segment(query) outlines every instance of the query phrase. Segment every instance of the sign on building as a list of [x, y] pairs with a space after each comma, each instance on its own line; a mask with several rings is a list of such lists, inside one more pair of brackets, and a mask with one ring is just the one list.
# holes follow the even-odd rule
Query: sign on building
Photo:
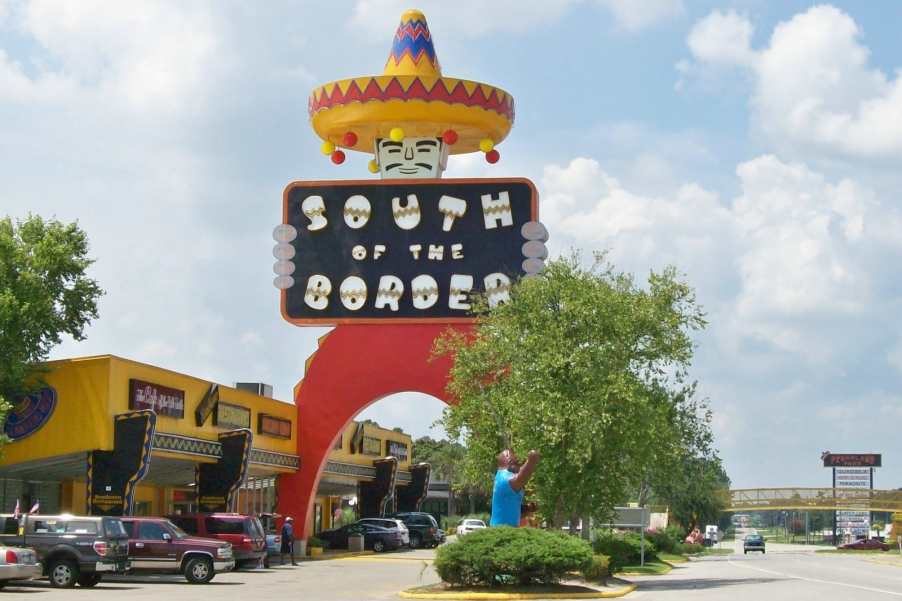
[[220, 401], [217, 405], [214, 417], [214, 425], [220, 427], [245, 428], [250, 428], [251, 416], [251, 412], [248, 408], [236, 405], [225, 403]]
[[129, 379], [129, 408], [133, 410], [152, 410], [158, 415], [180, 418], [184, 417], [185, 391], [135, 379]]

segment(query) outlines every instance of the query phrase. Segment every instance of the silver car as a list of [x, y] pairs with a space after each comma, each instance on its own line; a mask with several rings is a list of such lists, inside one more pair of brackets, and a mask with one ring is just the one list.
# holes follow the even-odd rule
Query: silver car
[[41, 577], [41, 566], [37, 561], [37, 555], [33, 550], [19, 547], [0, 546], [0, 589], [13, 581], [22, 580], [28, 580]]

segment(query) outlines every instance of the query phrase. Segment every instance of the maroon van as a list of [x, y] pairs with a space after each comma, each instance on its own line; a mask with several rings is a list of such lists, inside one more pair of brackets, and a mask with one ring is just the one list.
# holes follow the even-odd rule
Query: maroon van
[[229, 542], [232, 547], [237, 568], [249, 568], [262, 567], [266, 552], [266, 542], [265, 533], [259, 519], [255, 517], [234, 513], [213, 513], [209, 514], [170, 515], [168, 519], [190, 535]]
[[163, 572], [182, 573], [191, 584], [204, 584], [210, 582], [216, 573], [233, 570], [235, 564], [231, 546], [225, 542], [190, 536], [170, 521], [162, 518], [125, 516], [120, 519], [129, 537], [129, 549], [128, 553], [132, 572], [147, 572], [156, 573]]

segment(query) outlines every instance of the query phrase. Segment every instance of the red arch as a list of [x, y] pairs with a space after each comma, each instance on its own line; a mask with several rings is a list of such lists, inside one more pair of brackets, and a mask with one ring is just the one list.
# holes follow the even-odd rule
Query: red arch
[[308, 517], [313, 509], [315, 494], [326, 459], [338, 435], [353, 417], [372, 402], [391, 394], [407, 391], [423, 392], [449, 403], [445, 388], [451, 363], [450, 357], [442, 357], [429, 361], [435, 339], [449, 327], [468, 332], [469, 326], [407, 324], [403, 325], [339, 325], [321, 341], [319, 348], [308, 362], [305, 376], [295, 389], [295, 400], [297, 407], [297, 449], [301, 464], [297, 473], [279, 477], [278, 511], [281, 515], [294, 515], [299, 540], [309, 538]]

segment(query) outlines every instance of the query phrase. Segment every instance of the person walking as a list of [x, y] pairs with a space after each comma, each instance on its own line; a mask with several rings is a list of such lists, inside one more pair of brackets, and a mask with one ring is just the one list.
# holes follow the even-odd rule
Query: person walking
[[284, 554], [289, 554], [291, 561], [291, 565], [297, 565], [294, 555], [294, 543], [293, 520], [291, 516], [286, 517], [281, 530], [281, 547], [280, 551], [282, 556], [282, 562], [284, 565]]

